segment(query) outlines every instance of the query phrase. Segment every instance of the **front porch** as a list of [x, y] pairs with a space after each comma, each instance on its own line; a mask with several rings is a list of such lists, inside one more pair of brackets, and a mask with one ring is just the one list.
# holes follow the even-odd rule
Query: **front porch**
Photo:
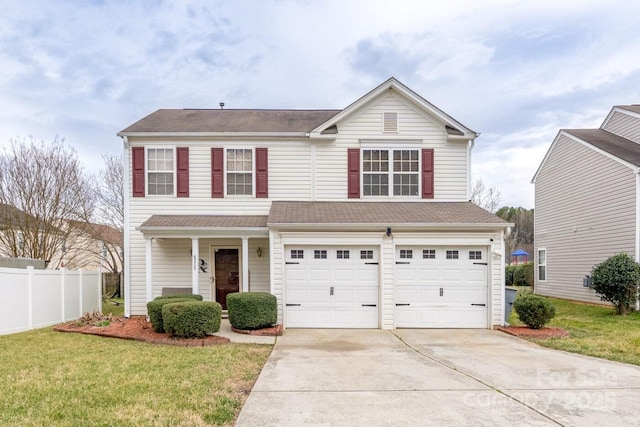
[[161, 216], [153, 215], [138, 228], [143, 234], [145, 247], [145, 303], [163, 294], [184, 292], [202, 295], [204, 300], [219, 302], [226, 310], [226, 295], [233, 292], [244, 292], [253, 291], [270, 292], [269, 234], [266, 225], [266, 217], [176, 216]]

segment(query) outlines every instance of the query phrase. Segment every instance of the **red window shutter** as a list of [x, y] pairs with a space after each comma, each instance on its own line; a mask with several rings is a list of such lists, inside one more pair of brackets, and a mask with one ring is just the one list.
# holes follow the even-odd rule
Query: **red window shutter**
[[255, 148], [256, 166], [256, 175], [255, 179], [256, 185], [256, 198], [268, 198], [268, 148]]
[[211, 148], [211, 194], [212, 198], [224, 198], [224, 157], [223, 148]]
[[360, 198], [360, 149], [356, 148], [354, 149], [348, 149], [348, 198]]
[[144, 147], [131, 147], [132, 159], [132, 181], [133, 197], [145, 197], [145, 160]]
[[434, 198], [434, 149], [422, 149], [422, 198], [430, 199]]
[[189, 147], [179, 147], [176, 149], [177, 163], [177, 197], [189, 197]]

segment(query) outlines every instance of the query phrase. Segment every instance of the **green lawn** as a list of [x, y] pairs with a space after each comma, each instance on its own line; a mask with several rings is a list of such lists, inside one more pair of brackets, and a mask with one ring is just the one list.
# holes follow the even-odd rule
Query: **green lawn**
[[102, 314], [112, 314], [113, 316], [122, 317], [124, 316], [124, 298], [113, 298], [111, 299], [103, 299], [102, 304]]
[[154, 425], [189, 426], [232, 425], [263, 366], [273, 346], [231, 344], [216, 346], [190, 348], [148, 344], [131, 341], [70, 333], [55, 332], [48, 328], [28, 332], [0, 337], [0, 377], [3, 381], [0, 403], [0, 425], [63, 426]]
[[[531, 340], [543, 346], [632, 364], [640, 365], [640, 312], [635, 312], [622, 316], [615, 315], [613, 307], [607, 306], [597, 306], [550, 298], [556, 308], [556, 317], [547, 325], [564, 329], [570, 332], [570, 337], [541, 340]], [[520, 325], [516, 312], [512, 312], [510, 324]]]

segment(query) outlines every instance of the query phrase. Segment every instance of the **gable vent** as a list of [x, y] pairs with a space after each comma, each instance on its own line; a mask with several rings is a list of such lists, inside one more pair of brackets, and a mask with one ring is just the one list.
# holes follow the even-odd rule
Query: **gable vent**
[[383, 132], [393, 132], [398, 133], [398, 112], [383, 112]]

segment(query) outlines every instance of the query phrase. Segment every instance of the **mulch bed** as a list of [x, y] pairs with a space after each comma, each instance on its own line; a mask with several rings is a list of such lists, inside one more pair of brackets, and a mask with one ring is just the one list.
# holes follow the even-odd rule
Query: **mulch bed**
[[155, 333], [151, 327], [151, 323], [147, 321], [145, 317], [135, 316], [130, 318], [117, 318], [112, 321], [110, 325], [102, 327], [89, 325], [85, 326], [80, 326], [73, 322], [55, 326], [54, 330], [62, 332], [71, 332], [140, 341], [153, 344], [164, 344], [189, 347], [197, 347], [224, 344], [231, 342], [228, 338], [212, 335], [202, 338], [182, 338], [170, 336], [168, 333]]
[[527, 339], [528, 338], [542, 339], [557, 338], [569, 336], [569, 332], [563, 329], [559, 328], [553, 328], [547, 327], [539, 329], [532, 329], [525, 326], [510, 326], [506, 327], [497, 327], [497, 329], [506, 333], [519, 337]]
[[283, 332], [282, 324], [276, 324], [274, 327], [264, 328], [256, 330], [242, 330], [231, 327], [232, 331], [237, 333], [256, 336], [282, 336]]

